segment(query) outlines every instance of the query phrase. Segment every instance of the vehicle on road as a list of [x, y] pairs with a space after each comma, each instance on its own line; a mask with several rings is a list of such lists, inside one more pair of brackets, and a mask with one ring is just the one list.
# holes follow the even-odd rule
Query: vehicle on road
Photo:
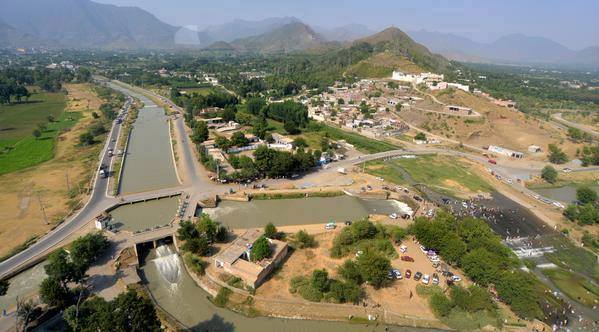
[[398, 217], [399, 216], [395, 213], [393, 213], [389, 215], [389, 218], [392, 219], [397, 219]]
[[457, 275], [453, 275], [452, 277], [451, 275], [451, 280], [455, 282], [457, 282], [461, 281], [461, 278], [458, 276]]
[[565, 173], [569, 173], [572, 172], [572, 169], [568, 168], [564, 168], [562, 171]]
[[414, 262], [414, 259], [412, 257], [405, 255], [403, 256], [401, 256], [401, 260], [403, 261], [410, 262]]
[[422, 273], [420, 272], [416, 272], [413, 279], [416, 281], [419, 281], [422, 277]]
[[405, 253], [407, 252], [407, 246], [403, 245], [399, 247], [400, 251], [400, 252]]

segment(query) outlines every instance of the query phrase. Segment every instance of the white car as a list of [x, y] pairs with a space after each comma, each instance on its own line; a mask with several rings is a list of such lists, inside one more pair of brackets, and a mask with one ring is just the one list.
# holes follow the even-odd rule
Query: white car
[[428, 251], [424, 246], [420, 245], [420, 248], [422, 252], [426, 254]]
[[434, 263], [436, 262], [440, 262], [441, 260], [440, 261], [439, 257], [435, 256], [433, 257], [432, 258], [431, 256], [430, 261]]
[[400, 252], [402, 253], [406, 253], [407, 251], [407, 246], [403, 245], [401, 246], [400, 247]]
[[425, 274], [422, 279], [422, 283], [426, 285], [428, 285], [430, 281], [430, 276], [427, 274]]
[[573, 170], [569, 168], [568, 168], [564, 168], [562, 171], [565, 173], [569, 173]]
[[553, 204], [555, 206], [562, 209], [565, 209], [565, 206], [560, 202], [554, 201]]
[[462, 280], [461, 279], [459, 276], [455, 275], [454, 274], [451, 278], [454, 282], [458, 282]]

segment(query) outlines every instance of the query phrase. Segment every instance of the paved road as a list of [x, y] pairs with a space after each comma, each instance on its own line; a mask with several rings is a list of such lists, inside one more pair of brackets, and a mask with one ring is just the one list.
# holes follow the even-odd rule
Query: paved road
[[[116, 203], [116, 199], [107, 196], [106, 194], [108, 187], [108, 178], [99, 177], [99, 164], [98, 168], [95, 173], [91, 196], [85, 206], [77, 213], [66, 220], [55, 229], [47, 234], [27, 249], [0, 263], [0, 277], [5, 277], [11, 275], [14, 271], [18, 271], [25, 267], [36, 263], [39, 257], [44, 257], [46, 253], [57, 245], [71, 234], [79, 229], [88, 222], [107, 208]], [[121, 125], [114, 121], [107, 139], [99, 157], [100, 163], [108, 165], [111, 159], [108, 154], [108, 149], [116, 149], [116, 142]], [[121, 116], [123, 111], [118, 114]]]
[[552, 119], [566, 125], [570, 127], [576, 128], [593, 136], [596, 138], [599, 138], [599, 132], [586, 125], [581, 124], [572, 122], [567, 120], [562, 117], [562, 113], [556, 113], [551, 115]]

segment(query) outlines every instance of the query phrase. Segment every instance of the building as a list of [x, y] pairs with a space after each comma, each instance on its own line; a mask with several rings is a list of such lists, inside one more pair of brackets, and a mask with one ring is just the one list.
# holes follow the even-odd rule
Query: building
[[466, 92], [470, 92], [469, 87], [470, 86], [458, 83], [447, 83], [447, 87], [450, 88], [454, 88], [462, 90]]
[[524, 153], [516, 151], [515, 151], [501, 147], [492, 145], [488, 146], [488, 151], [503, 155], [510, 157], [518, 158], [522, 158], [524, 157]]
[[271, 148], [281, 150], [292, 150], [293, 148], [293, 139], [287, 137], [283, 135], [281, 135], [277, 133], [272, 133], [272, 137], [274, 141], [273, 143], [269, 144], [269, 148]]
[[205, 119], [196, 117], [196, 120], [206, 122], [208, 128], [217, 128], [226, 125], [226, 123], [221, 117], [217, 117]]
[[271, 258], [266, 259], [256, 262], [250, 261], [250, 255], [253, 243], [263, 235], [263, 231], [259, 229], [250, 229], [235, 239], [231, 245], [215, 256], [214, 261], [217, 268], [222, 268], [224, 271], [242, 279], [246, 285], [256, 288], [263, 282], [276, 266], [280, 264], [287, 254], [288, 250], [288, 245], [284, 242], [272, 239], [268, 239], [271, 249]]

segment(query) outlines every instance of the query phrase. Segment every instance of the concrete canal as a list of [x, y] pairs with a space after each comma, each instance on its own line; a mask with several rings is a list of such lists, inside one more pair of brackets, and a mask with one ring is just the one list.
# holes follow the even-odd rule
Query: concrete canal
[[124, 230], [134, 232], [147, 230], [155, 227], [167, 225], [172, 221], [176, 214], [179, 203], [179, 197], [175, 196], [141, 202], [133, 204], [126, 204], [121, 206], [110, 212], [112, 219], [110, 223], [118, 230]]
[[205, 212], [223, 224], [231, 228], [241, 228], [262, 227], [271, 222], [277, 226], [282, 226], [326, 223], [330, 221], [341, 222], [360, 219], [372, 214], [379, 214], [386, 215], [400, 212], [396, 206], [397, 202], [390, 200], [366, 200], [344, 195], [336, 197], [320, 197], [293, 199], [259, 200], [254, 200], [250, 202], [240, 202], [222, 201], [217, 208], [200, 210], [196, 213]]

